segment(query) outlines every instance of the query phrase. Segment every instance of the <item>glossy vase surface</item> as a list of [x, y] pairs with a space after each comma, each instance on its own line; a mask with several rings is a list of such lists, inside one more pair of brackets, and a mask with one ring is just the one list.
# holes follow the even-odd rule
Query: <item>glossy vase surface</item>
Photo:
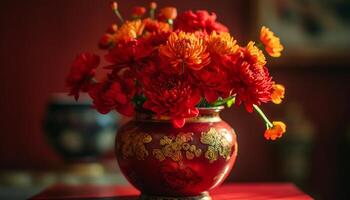
[[222, 120], [219, 115], [221, 107], [213, 108], [200, 108], [199, 117], [187, 119], [183, 128], [174, 128], [170, 120], [165, 117], [160, 119], [150, 115], [138, 113], [135, 118], [120, 128], [117, 134], [116, 141], [116, 154], [119, 166], [123, 174], [133, 186], [140, 190], [144, 198], [157, 199], [157, 197], [177, 197], [185, 199], [211, 199], [206, 195], [208, 191], [222, 183], [229, 173], [234, 164], [237, 154], [237, 144], [236, 135], [232, 127]]

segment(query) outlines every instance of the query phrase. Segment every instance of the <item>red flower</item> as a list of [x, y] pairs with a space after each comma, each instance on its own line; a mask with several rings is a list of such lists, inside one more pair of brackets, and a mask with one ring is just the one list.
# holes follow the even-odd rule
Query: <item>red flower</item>
[[113, 79], [110, 75], [108, 80], [104, 81], [105, 82], [97, 83], [89, 92], [89, 94], [93, 100], [93, 107], [99, 111], [100, 113], [105, 114], [109, 112], [114, 109], [120, 113], [127, 116], [132, 116], [134, 112], [134, 107], [132, 103], [132, 98], [135, 94], [134, 79], [128, 79], [124, 78], [122, 79], [118, 77]]
[[266, 67], [259, 64], [259, 63], [256, 59], [252, 59], [252, 56], [249, 51], [245, 48], [240, 48], [236, 54], [231, 56], [226, 57], [224, 64], [228, 69], [231, 86], [233, 90], [236, 95], [236, 99], [235, 101], [236, 105], [244, 104], [248, 112], [253, 112], [253, 104], [260, 105], [262, 102], [267, 103], [271, 98], [271, 94], [273, 82], [270, 77], [268, 71]]
[[216, 14], [212, 12], [211, 14], [204, 10], [199, 10], [195, 12], [194, 12], [190, 10], [183, 13], [176, 18], [174, 22], [174, 26], [175, 30], [181, 30], [187, 32], [193, 32], [197, 31], [202, 30], [208, 33], [211, 33], [212, 31], [221, 32], [228, 32], [228, 28], [222, 24], [218, 22], [216, 22]]
[[138, 7], [134, 7], [132, 10], [132, 15], [135, 17], [140, 17], [146, 13], [146, 9], [145, 7], [137, 6]]
[[147, 57], [149, 56], [153, 49], [151, 46], [141, 42], [138, 40], [130, 40], [128, 41], [124, 41], [118, 42], [114, 48], [109, 50], [109, 52], [105, 57], [105, 59], [109, 62], [113, 64], [110, 68], [120, 69], [125, 68], [130, 68], [134, 70], [138, 67], [142, 66], [143, 62], [147, 62]]
[[80, 91], [85, 92], [87, 92], [92, 85], [92, 80], [95, 74], [96, 69], [100, 62], [100, 59], [98, 55], [88, 53], [84, 53], [79, 55], [78, 55], [72, 64], [71, 67], [69, 74], [66, 79], [66, 84], [70, 89], [69, 95], [75, 96], [76, 101], [79, 97], [79, 93]]
[[153, 48], [154, 50], [159, 48], [160, 44], [161, 45], [167, 44], [166, 43], [171, 33], [169, 32], [153, 32], [148, 34], [142, 38], [141, 37], [140, 42], [147, 46], [149, 46]]
[[144, 94], [147, 99], [143, 106], [143, 107], [152, 111], [156, 113], [159, 117], [163, 116], [167, 116], [171, 118], [174, 126], [178, 128], [182, 127], [185, 122], [185, 118], [194, 117], [198, 116], [198, 110], [195, 106], [200, 100], [200, 94], [198, 90], [190, 82], [187, 76], [183, 75], [167, 74], [156, 71], [150, 76], [144, 77], [143, 81], [144, 89]]
[[228, 77], [227, 72], [218, 65], [214, 64], [210, 65], [204, 69], [193, 73], [195, 77], [199, 80], [198, 85], [199, 89], [200, 87], [202, 92], [207, 102], [212, 103], [216, 101], [219, 97], [226, 98], [230, 96], [231, 92], [231, 90]]
[[170, 25], [167, 23], [160, 21], [155, 20], [150, 18], [147, 18], [143, 20], [143, 22], [145, 26], [144, 30], [152, 33], [153, 32], [166, 32], [170, 31]]
[[100, 49], [107, 49], [113, 46], [115, 42], [114, 37], [112, 34], [107, 33], [103, 35], [100, 39], [98, 45]]

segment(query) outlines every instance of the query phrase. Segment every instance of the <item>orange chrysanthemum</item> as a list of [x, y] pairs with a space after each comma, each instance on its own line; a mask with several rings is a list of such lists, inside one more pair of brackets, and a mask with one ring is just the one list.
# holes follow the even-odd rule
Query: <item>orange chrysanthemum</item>
[[132, 21], [126, 21], [120, 28], [116, 33], [115, 36], [116, 41], [123, 40], [135, 39], [139, 36], [142, 35], [144, 29], [144, 25], [142, 21], [140, 20], [136, 20]]
[[283, 47], [281, 43], [280, 44], [280, 39], [274, 35], [275, 34], [266, 27], [264, 25], [261, 29], [260, 34], [260, 38], [261, 42], [265, 45], [265, 49], [268, 54], [273, 57], [279, 57], [281, 56], [281, 52], [283, 49]]
[[285, 87], [283, 85], [279, 84], [274, 84], [272, 87], [272, 91], [273, 89], [271, 96], [271, 101], [276, 104], [280, 104], [281, 103], [283, 98], [284, 98], [285, 92]]
[[167, 19], [171, 19], [172, 20], [176, 18], [177, 16], [177, 9], [174, 7], [166, 7], [162, 8], [160, 12], [162, 16], [163, 16]]
[[209, 53], [205, 50], [207, 50], [207, 45], [204, 39], [192, 33], [178, 32], [180, 33], [172, 33], [169, 37], [166, 45], [160, 46], [159, 51], [161, 56], [167, 59], [171, 66], [178, 70], [182, 70], [184, 66], [194, 70], [199, 70], [210, 62]]
[[246, 47], [246, 49], [249, 53], [254, 62], [255, 62], [260, 66], [264, 66], [266, 63], [266, 59], [262, 51], [257, 47], [256, 47], [254, 42], [252, 41], [250, 41]]
[[276, 140], [278, 138], [282, 137], [282, 136], [286, 131], [286, 126], [283, 122], [279, 121], [274, 121], [273, 123], [272, 121], [273, 127], [269, 128], [265, 131], [264, 137], [268, 140]]
[[208, 41], [208, 51], [211, 53], [219, 55], [227, 55], [236, 53], [239, 47], [236, 43], [236, 40], [227, 32], [216, 33], [214, 30], [210, 35]]

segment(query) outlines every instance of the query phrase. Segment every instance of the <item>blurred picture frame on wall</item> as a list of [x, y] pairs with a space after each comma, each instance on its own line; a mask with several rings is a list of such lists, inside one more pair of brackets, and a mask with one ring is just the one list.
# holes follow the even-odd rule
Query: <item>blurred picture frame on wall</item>
[[325, 60], [324, 64], [349, 64], [350, 50], [350, 1], [344, 0], [271, 0], [256, 1], [254, 27], [260, 27], [264, 25], [271, 28], [274, 32], [280, 36], [282, 43], [289, 48], [285, 48], [284, 61], [288, 62], [297, 59], [307, 65]]

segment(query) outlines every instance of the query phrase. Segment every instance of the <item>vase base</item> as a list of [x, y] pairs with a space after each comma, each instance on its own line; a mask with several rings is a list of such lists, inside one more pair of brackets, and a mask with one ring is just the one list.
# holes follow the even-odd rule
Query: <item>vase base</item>
[[179, 197], [169, 197], [159, 196], [145, 195], [141, 195], [139, 198], [139, 200], [212, 200], [208, 192], [205, 192], [198, 196]]

